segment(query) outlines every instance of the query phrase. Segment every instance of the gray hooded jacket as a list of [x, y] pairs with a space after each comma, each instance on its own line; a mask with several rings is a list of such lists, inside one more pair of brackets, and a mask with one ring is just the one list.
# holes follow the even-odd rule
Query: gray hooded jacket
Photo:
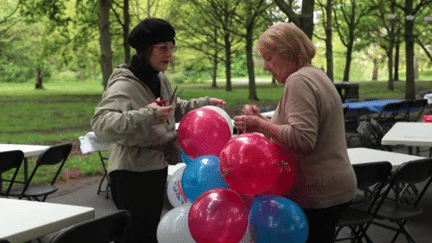
[[[201, 107], [209, 104], [209, 97], [194, 99], [188, 101], [177, 98], [173, 104], [174, 110], [169, 116], [168, 121], [162, 124], [158, 122], [156, 110], [157, 106], [151, 102], [156, 99], [149, 87], [140, 81], [124, 64], [114, 70], [109, 80], [101, 101], [96, 108], [95, 113], [91, 121], [92, 128], [96, 135], [103, 140], [111, 142], [108, 171], [111, 172], [115, 170], [125, 170], [139, 172], [162, 169], [168, 165], [163, 148], [166, 144], [176, 138], [175, 122], [180, 120], [185, 114], [195, 108]], [[169, 99], [173, 91], [171, 86], [164, 74], [161, 72], [157, 75], [161, 83], [161, 99]]]

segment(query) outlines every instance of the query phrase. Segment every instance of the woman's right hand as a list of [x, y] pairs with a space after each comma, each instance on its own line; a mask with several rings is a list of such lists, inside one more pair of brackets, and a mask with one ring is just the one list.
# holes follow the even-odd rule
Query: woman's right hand
[[157, 106], [156, 113], [157, 111], [158, 121], [159, 123], [163, 123], [167, 121], [168, 119], [169, 113], [173, 110], [173, 106], [172, 105], [168, 106], [162, 106], [158, 105], [158, 102], [154, 101], [153, 103]]

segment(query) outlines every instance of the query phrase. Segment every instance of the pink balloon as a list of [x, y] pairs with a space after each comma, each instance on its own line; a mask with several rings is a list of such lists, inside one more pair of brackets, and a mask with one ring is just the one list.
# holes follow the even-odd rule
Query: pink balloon
[[262, 194], [271, 195], [278, 195], [282, 196], [288, 191], [289, 191], [293, 184], [295, 179], [296, 171], [293, 160], [289, 153], [280, 146], [274, 143], [274, 157], [281, 161], [282, 170], [276, 182], [266, 191]]
[[225, 145], [220, 154], [220, 168], [222, 176], [229, 187], [242, 195], [256, 195], [262, 193], [270, 188], [277, 180], [281, 171], [281, 166], [280, 159], [274, 154], [275, 148], [272, 142], [262, 135], [255, 133], [246, 133], [234, 137]]
[[241, 196], [232, 190], [224, 188], [216, 188], [205, 192], [198, 197], [193, 203], [189, 212], [188, 219], [189, 230], [192, 236], [197, 243], [235, 243], [240, 241], [243, 237], [246, 231], [248, 223], [248, 211]]
[[186, 155], [192, 159], [205, 155], [213, 155], [218, 156], [223, 147], [231, 139], [231, 131], [225, 119], [214, 110], [206, 108], [199, 108], [191, 111], [184, 116], [181, 121], [178, 128], [178, 137], [180, 146]]

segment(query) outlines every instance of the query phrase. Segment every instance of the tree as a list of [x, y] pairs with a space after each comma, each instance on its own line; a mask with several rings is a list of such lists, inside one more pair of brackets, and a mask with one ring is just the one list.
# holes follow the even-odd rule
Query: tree
[[322, 3], [324, 2], [320, 0], [318, 0], [318, 3], [320, 7], [322, 12], [323, 12], [321, 22], [325, 30], [325, 37], [320, 37], [316, 35], [313, 36], [315, 36], [319, 39], [324, 40], [326, 44], [326, 63], [327, 67], [326, 72], [329, 78], [333, 81], [334, 81], [333, 55], [333, 46], [332, 41], [333, 37], [332, 18], [332, 13], [333, 1], [331, 0], [327, 0], [326, 4]]
[[[233, 50], [233, 44], [237, 43], [236, 37], [232, 33], [235, 28], [235, 24], [233, 16], [238, 6], [241, 2], [241, 0], [232, 1], [226, 0], [188, 0], [196, 10], [200, 19], [200, 23], [204, 23], [204, 25], [195, 26], [191, 21], [182, 31], [192, 34], [189, 35], [197, 38], [192, 41], [184, 40], [189, 47], [211, 56], [214, 60], [218, 57], [219, 49], [220, 47], [224, 48], [225, 53], [224, 57], [226, 82], [226, 91], [232, 91], [231, 76], [231, 57]], [[204, 50], [203, 48], [209, 49], [209, 45], [213, 51]], [[197, 31], [195, 35], [191, 31]], [[202, 43], [197, 45], [193, 43]], [[221, 43], [219, 40], [221, 38]]]
[[105, 90], [109, 78], [111, 74], [113, 69], [112, 64], [112, 52], [111, 45], [110, 24], [109, 15], [110, 9], [112, 5], [112, 0], [99, 0], [99, 23], [100, 39], [99, 37], [100, 45], [101, 59], [100, 61], [102, 69], [103, 85]]
[[422, 12], [423, 8], [432, 4], [432, 0], [421, 0], [415, 5], [413, 0], [406, 0], [404, 5], [399, 3], [395, 0], [391, 0], [392, 4], [393, 3], [404, 12], [405, 16], [405, 41], [406, 63], [406, 74], [405, 95], [405, 99], [415, 99], [415, 78], [414, 55], [414, 24], [415, 16]]
[[349, 82], [349, 76], [352, 57], [353, 52], [356, 39], [361, 37], [364, 33], [363, 29], [359, 27], [362, 23], [362, 18], [366, 17], [374, 8], [374, 6], [363, 3], [363, 2], [357, 4], [357, 0], [350, 0], [346, 1], [342, 0], [336, 0], [333, 10], [334, 12], [334, 20], [335, 28], [339, 36], [342, 43], [347, 49], [346, 54], [346, 58], [343, 81]]
[[236, 15], [235, 15], [239, 22], [243, 23], [243, 24], [247, 33], [243, 34], [242, 32], [236, 32], [246, 39], [245, 40], [246, 44], [245, 48], [247, 59], [247, 63], [249, 82], [249, 94], [248, 99], [253, 100], [259, 100], [257, 94], [256, 89], [255, 76], [253, 56], [253, 40], [255, 39], [254, 34], [254, 29], [256, 28], [258, 20], [258, 16], [263, 15], [268, 7], [265, 0], [260, 0], [254, 1], [250, 0], [244, 2], [246, 10], [244, 15], [239, 14], [240, 11], [236, 12]]
[[290, 22], [293, 22], [297, 26], [304, 31], [309, 38], [312, 39], [314, 28], [314, 24], [313, 20], [314, 14], [314, 4], [315, 0], [303, 0], [301, 7], [301, 14], [294, 13], [294, 10], [299, 7], [295, 5], [297, 2], [292, 0], [288, 0], [288, 4], [283, 0], [274, 0], [275, 4], [279, 7], [281, 11], [285, 13], [288, 17]]

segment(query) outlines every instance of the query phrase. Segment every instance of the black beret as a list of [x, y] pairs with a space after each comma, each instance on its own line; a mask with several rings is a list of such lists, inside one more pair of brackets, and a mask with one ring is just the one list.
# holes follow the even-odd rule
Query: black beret
[[161, 42], [171, 41], [175, 44], [174, 36], [175, 38], [175, 31], [172, 25], [168, 22], [162, 19], [154, 18], [147, 18], [139, 23], [130, 33], [128, 37], [128, 42], [130, 46], [137, 50], [138, 53], [147, 49], [152, 45]]

